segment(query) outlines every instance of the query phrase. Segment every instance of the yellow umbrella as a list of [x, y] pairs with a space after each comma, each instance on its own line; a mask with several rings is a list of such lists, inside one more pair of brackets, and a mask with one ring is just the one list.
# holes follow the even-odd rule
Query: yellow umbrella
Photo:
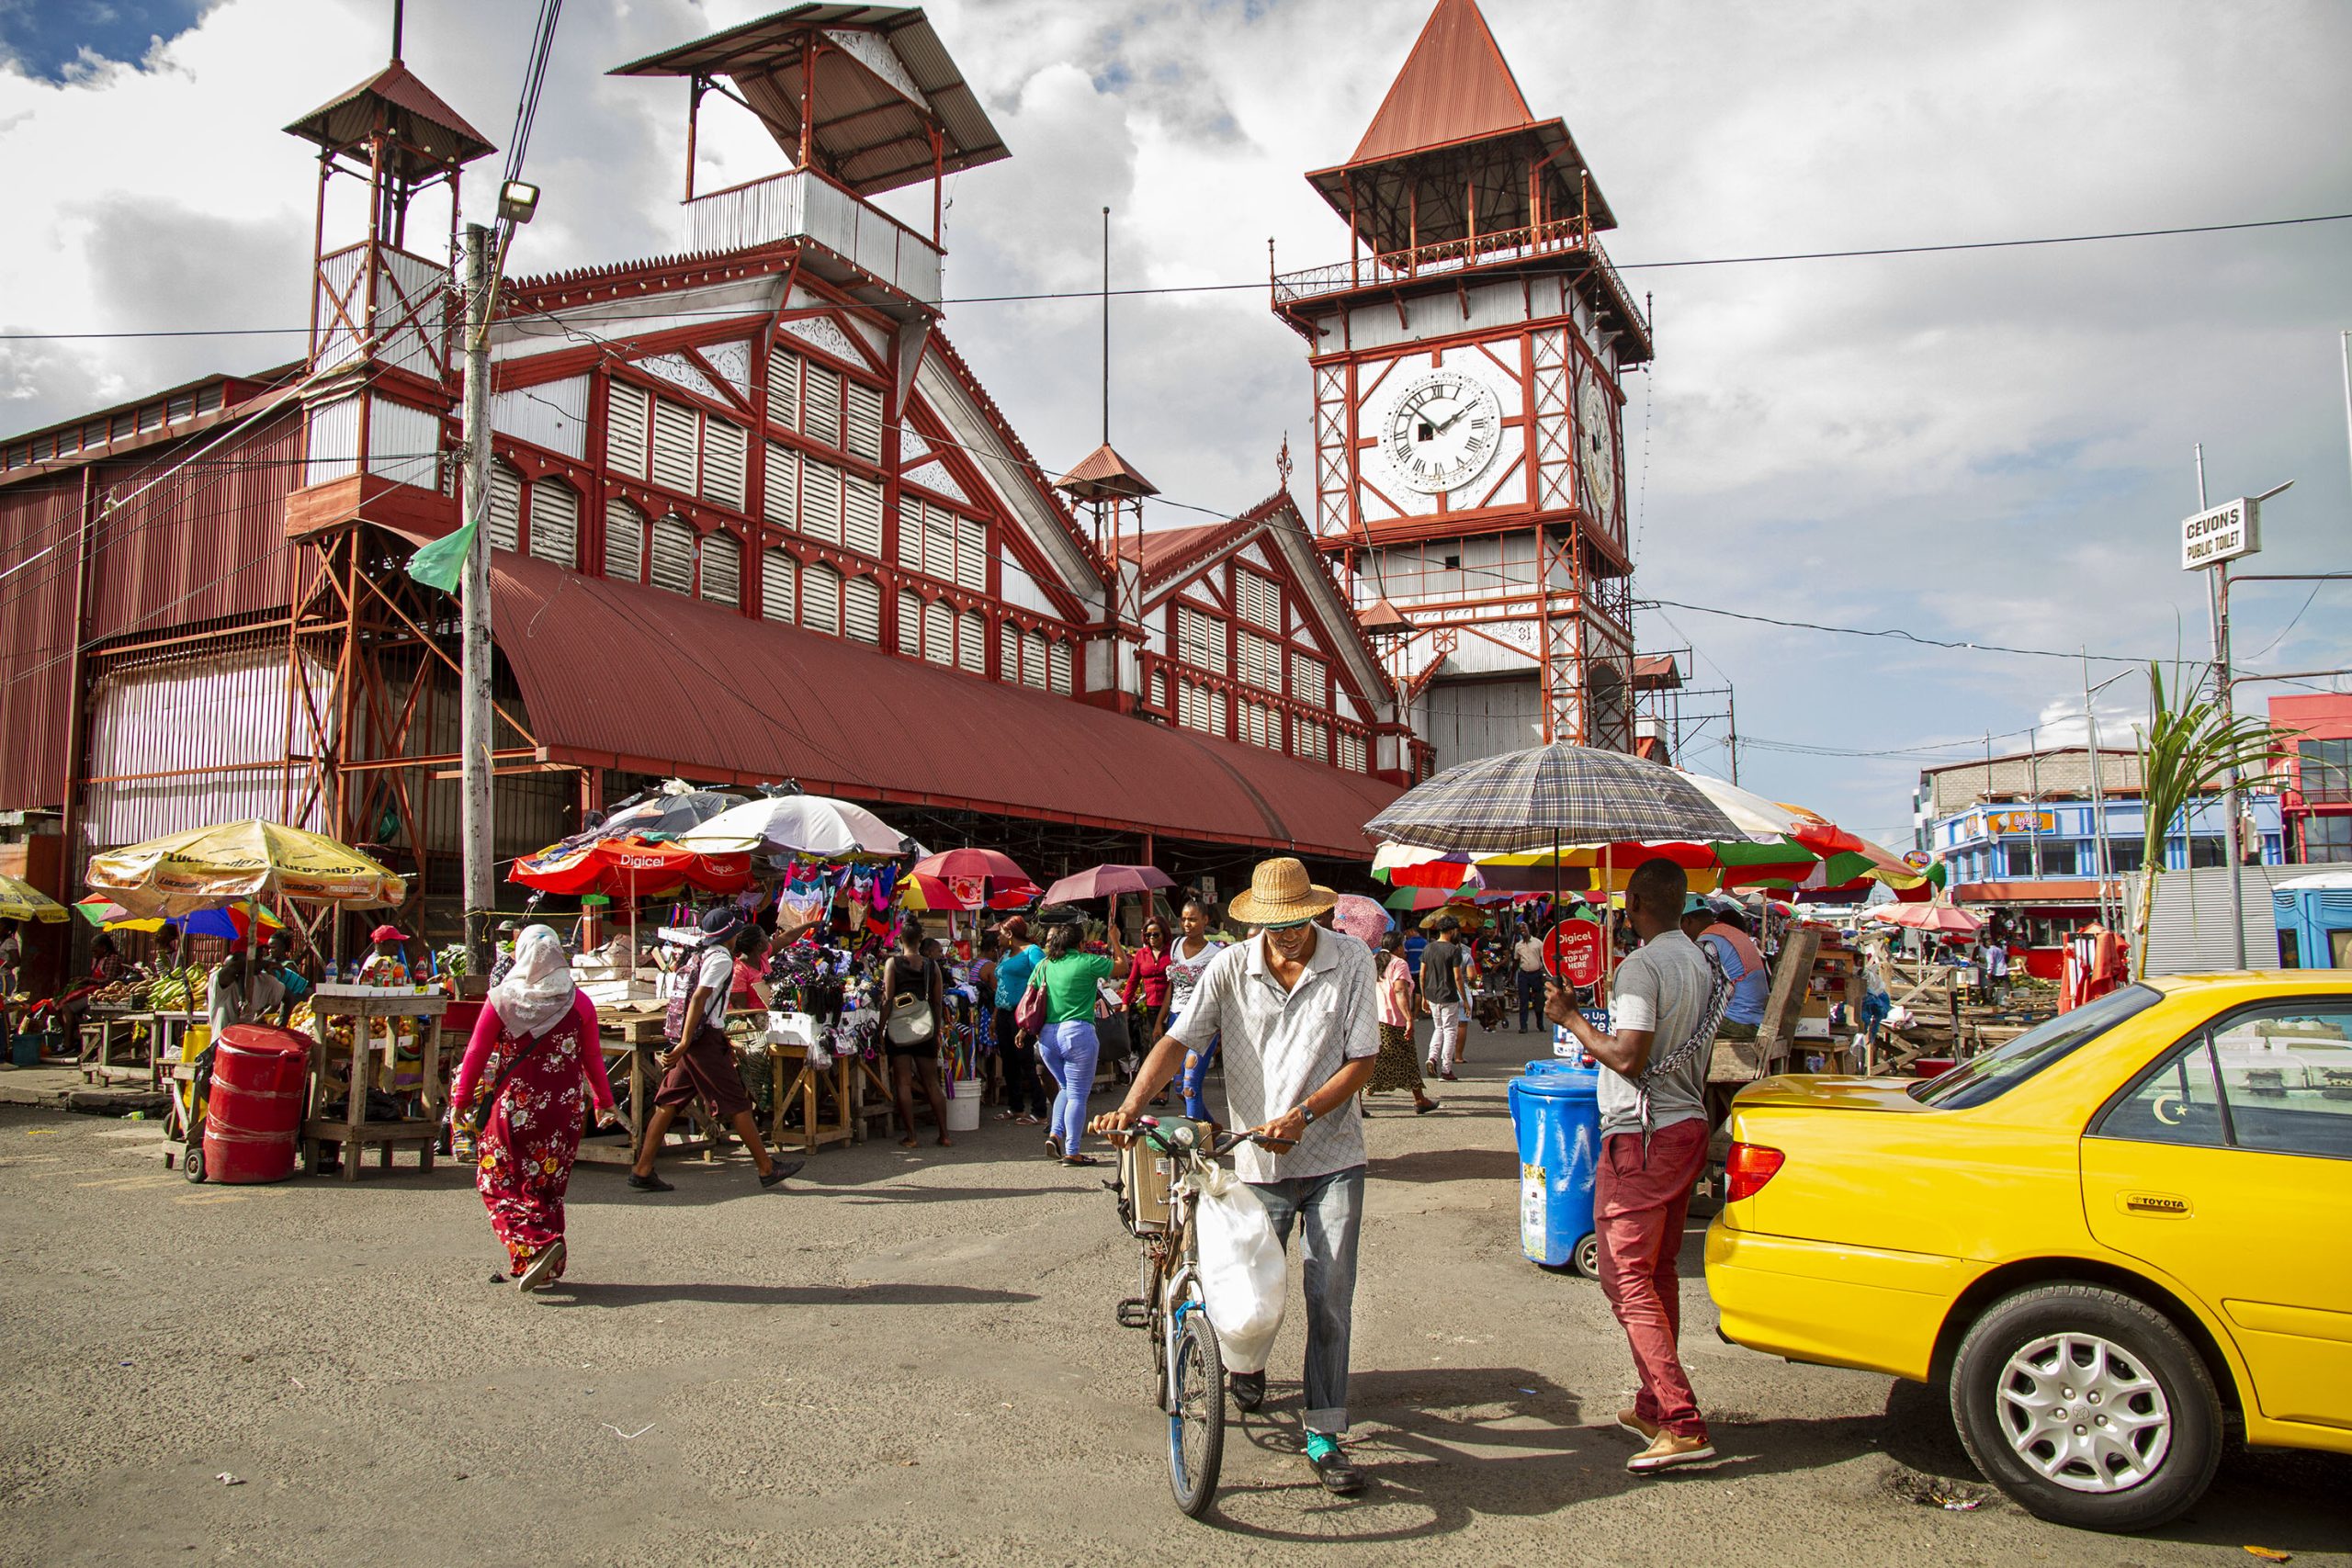
[[69, 918], [66, 907], [49, 897], [20, 879], [0, 874], [0, 919], [53, 923], [62, 922]]
[[89, 887], [140, 916], [179, 916], [240, 900], [291, 898], [362, 908], [398, 904], [407, 894], [403, 879], [358, 852], [322, 835], [267, 820], [248, 819], [177, 833], [91, 858], [85, 879]]

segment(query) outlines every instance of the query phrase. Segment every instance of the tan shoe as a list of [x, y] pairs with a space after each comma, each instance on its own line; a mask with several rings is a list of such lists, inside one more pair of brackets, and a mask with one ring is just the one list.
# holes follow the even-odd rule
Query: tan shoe
[[1629, 1460], [1626, 1468], [1634, 1473], [1648, 1473], [1713, 1459], [1716, 1451], [1705, 1437], [1682, 1437], [1668, 1431], [1660, 1431], [1655, 1440], [1640, 1453]]
[[1649, 1421], [1632, 1409], [1624, 1409], [1617, 1412], [1616, 1422], [1621, 1429], [1642, 1439], [1645, 1445], [1654, 1443], [1664, 1429], [1657, 1424]]

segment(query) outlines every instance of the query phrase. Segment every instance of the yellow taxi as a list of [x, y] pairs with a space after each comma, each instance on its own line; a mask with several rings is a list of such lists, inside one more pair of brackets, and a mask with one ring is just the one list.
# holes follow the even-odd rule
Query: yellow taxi
[[1958, 1432], [1982, 1472], [2039, 1517], [2109, 1531], [2147, 1529], [2186, 1510], [2211, 1483], [2229, 1427], [2252, 1444], [2352, 1452], [2352, 972], [2293, 971], [2159, 979], [2120, 989], [1930, 1080], [1783, 1076], [1747, 1087], [1732, 1107], [1724, 1203], [1706, 1238], [1706, 1277], [1729, 1340], [1792, 1360], [1859, 1368], [1946, 1385]]

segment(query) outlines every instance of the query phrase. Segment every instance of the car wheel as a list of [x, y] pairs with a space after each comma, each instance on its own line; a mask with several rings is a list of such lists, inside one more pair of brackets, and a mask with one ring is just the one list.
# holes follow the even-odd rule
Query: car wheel
[[2027, 1510], [2052, 1523], [2107, 1531], [2141, 1531], [2175, 1517], [2200, 1497], [2215, 1472], [2222, 1448], [2222, 1405], [2210, 1373], [2194, 1347], [2166, 1317], [2129, 1294], [2087, 1284], [2052, 1284], [2001, 1298], [1979, 1316], [1962, 1341], [1951, 1372], [1950, 1406], [1962, 1440], [1979, 1471]]

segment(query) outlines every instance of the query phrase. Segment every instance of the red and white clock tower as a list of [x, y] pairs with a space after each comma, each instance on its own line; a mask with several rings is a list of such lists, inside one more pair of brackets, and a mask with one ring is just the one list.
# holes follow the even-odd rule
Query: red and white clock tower
[[1318, 547], [1342, 569], [1365, 629], [1385, 645], [1420, 747], [1378, 765], [1412, 773], [1554, 739], [1631, 750], [1634, 652], [1623, 490], [1621, 377], [1651, 358], [1649, 325], [1598, 243], [1614, 220], [1564, 121], [1535, 118], [1474, 0], [1441, 0], [1351, 158], [1307, 177], [1350, 228], [1347, 261], [1273, 279], [1274, 311], [1308, 340], [1315, 406], [1313, 525]]

